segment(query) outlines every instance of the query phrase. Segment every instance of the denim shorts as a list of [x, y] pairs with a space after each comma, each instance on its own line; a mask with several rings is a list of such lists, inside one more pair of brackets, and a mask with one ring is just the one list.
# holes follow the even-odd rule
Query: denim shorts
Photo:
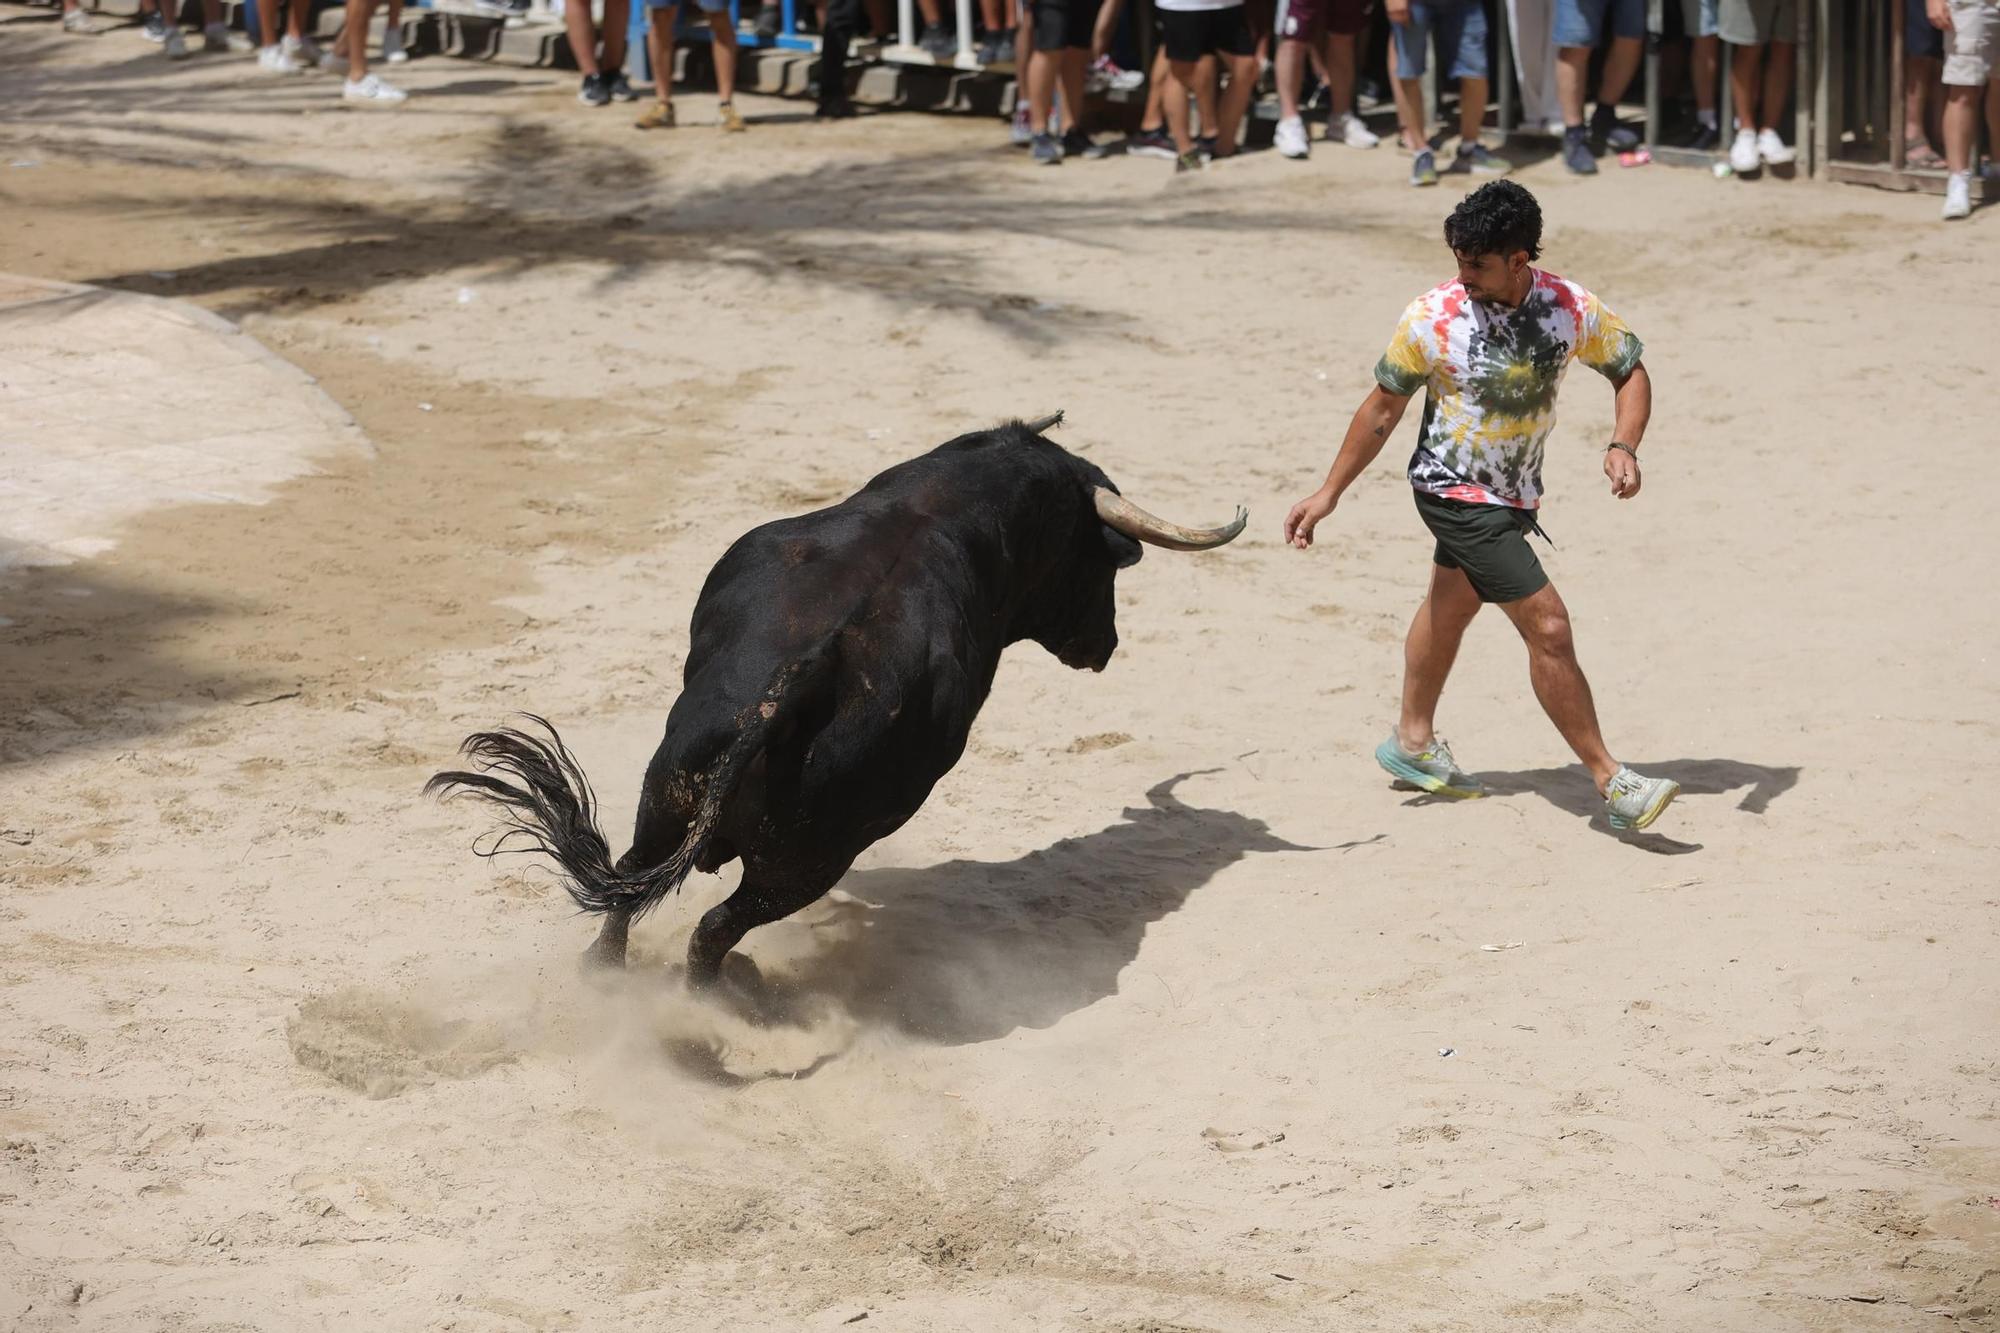
[[1487, 27], [1484, 5], [1478, 0], [1410, 0], [1408, 22], [1394, 25], [1395, 75], [1402, 80], [1424, 77], [1431, 34], [1435, 31], [1443, 74], [1450, 78], [1488, 78]]
[[[730, 0], [695, 0], [702, 13], [711, 14], [727, 12]], [[646, 7], [650, 10], [677, 8], [682, 0], [646, 0]]]
[[[1718, 0], [1682, 0], [1684, 35], [1690, 38], [1702, 38], [1715, 36], [1718, 32]], [[1910, 0], [1921, 8], [1923, 0]]]
[[1905, 54], [1911, 57], [1942, 60], [1944, 53], [1944, 36], [1941, 30], [1932, 25], [1929, 19], [1925, 0], [1906, 0]]
[[1555, 0], [1554, 42], [1561, 48], [1594, 48], [1603, 36], [1608, 16], [1611, 35], [1620, 38], [1644, 38], [1646, 29], [1646, 0]]

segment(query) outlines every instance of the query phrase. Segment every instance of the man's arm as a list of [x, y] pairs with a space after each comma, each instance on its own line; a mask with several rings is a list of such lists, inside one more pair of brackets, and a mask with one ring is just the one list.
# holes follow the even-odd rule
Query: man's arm
[[1393, 394], [1378, 384], [1356, 411], [1323, 487], [1293, 506], [1284, 523], [1284, 541], [1302, 550], [1310, 546], [1315, 526], [1332, 512], [1342, 494], [1379, 454], [1410, 403], [1410, 396]]
[[1652, 396], [1650, 377], [1641, 360], [1622, 378], [1613, 380], [1615, 395], [1615, 421], [1613, 441], [1628, 448], [1607, 447], [1604, 459], [1604, 470], [1615, 498], [1628, 499], [1638, 494], [1642, 481], [1636, 454], [1650, 419]]

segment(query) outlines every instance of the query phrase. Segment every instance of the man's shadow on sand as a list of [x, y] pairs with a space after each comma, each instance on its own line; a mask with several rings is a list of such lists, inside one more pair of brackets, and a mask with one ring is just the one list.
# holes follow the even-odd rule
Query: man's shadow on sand
[[[1119, 990], [1119, 976], [1135, 958], [1148, 927], [1174, 912], [1219, 872], [1250, 854], [1315, 850], [1275, 836], [1263, 822], [1234, 812], [1188, 805], [1174, 795], [1186, 772], [1150, 788], [1145, 807], [1129, 808], [1106, 829], [1003, 862], [956, 860], [925, 868], [880, 868], [849, 873], [835, 895], [796, 917], [800, 930], [774, 949], [751, 948], [764, 958], [758, 978], [741, 977], [760, 1022], [803, 1022], [830, 1001], [858, 1020], [948, 1045], [994, 1040], [1020, 1028], [1043, 1028]], [[1159, 999], [1169, 1004], [1170, 991], [1162, 981]]]
[[[1603, 817], [1603, 802], [1588, 771], [1578, 764], [1562, 767], [1476, 774], [1492, 797], [1536, 794], [1569, 814], [1590, 819], [1590, 827], [1633, 846], [1662, 855], [1683, 855], [1701, 850], [1703, 844], [1682, 842], [1653, 832], [1617, 832]], [[1761, 815], [1773, 801], [1797, 785], [1801, 771], [1798, 767], [1770, 767], [1727, 759], [1682, 759], [1634, 764], [1636, 770], [1648, 776], [1666, 777], [1680, 784], [1682, 796], [1721, 795], [1740, 788], [1749, 788], [1737, 804], [1738, 810]], [[1408, 804], [1419, 805], [1442, 803], [1441, 798], [1420, 795]]]

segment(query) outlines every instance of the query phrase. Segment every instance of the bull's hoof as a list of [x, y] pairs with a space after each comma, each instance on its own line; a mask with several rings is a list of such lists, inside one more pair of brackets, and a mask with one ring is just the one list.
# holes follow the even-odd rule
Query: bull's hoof
[[600, 938], [579, 956], [579, 968], [586, 975], [620, 971], [624, 970], [626, 965], [626, 951], [622, 941], [614, 946], [608, 945]]

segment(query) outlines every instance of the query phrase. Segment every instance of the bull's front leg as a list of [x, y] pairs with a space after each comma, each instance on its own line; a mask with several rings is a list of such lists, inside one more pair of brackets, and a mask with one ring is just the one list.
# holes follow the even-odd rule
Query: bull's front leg
[[586, 970], [617, 970], [625, 968], [629, 926], [633, 915], [630, 909], [616, 909], [605, 914], [604, 923], [597, 938], [581, 957]]

